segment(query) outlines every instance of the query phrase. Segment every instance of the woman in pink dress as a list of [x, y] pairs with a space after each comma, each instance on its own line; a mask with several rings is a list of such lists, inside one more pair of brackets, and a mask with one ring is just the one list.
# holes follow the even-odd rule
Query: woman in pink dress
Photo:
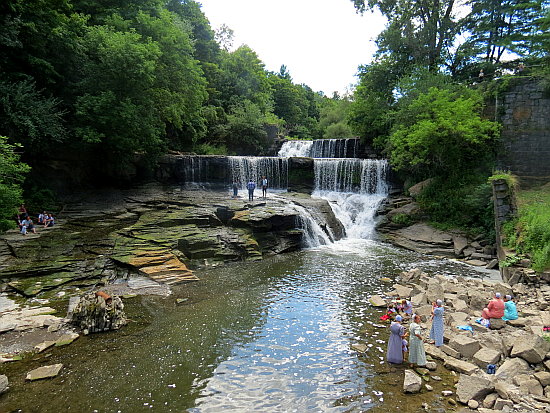
[[482, 318], [486, 319], [497, 318], [502, 318], [504, 315], [504, 310], [505, 306], [504, 302], [501, 298], [501, 293], [495, 293], [495, 298], [489, 302], [487, 308], [484, 308], [482, 312]]

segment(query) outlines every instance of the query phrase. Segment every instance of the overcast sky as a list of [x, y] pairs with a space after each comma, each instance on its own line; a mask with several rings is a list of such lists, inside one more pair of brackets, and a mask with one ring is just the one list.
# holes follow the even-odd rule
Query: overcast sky
[[330, 96], [333, 91], [345, 92], [349, 85], [358, 81], [355, 76], [358, 65], [369, 63], [376, 49], [374, 41], [376, 37], [384, 27], [385, 19], [379, 14], [366, 13], [362, 16], [357, 14], [350, 0], [199, 0], [203, 11], [215, 30], [224, 23], [234, 31], [234, 48], [244, 43], [251, 47], [265, 64], [267, 70], [278, 71], [282, 64], [286, 65], [295, 83], [305, 83], [315, 91], [321, 91]]

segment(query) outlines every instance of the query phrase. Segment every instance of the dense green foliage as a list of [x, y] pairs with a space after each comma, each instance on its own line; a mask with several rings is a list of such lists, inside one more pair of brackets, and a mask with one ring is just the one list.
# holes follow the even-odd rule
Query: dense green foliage
[[[261, 154], [267, 149], [265, 125], [277, 125], [283, 133], [303, 139], [321, 138], [329, 123], [319, 127], [320, 111], [326, 98], [305, 85], [295, 84], [285, 66], [277, 73], [268, 72], [254, 50], [244, 44], [231, 51], [232, 30], [224, 26], [216, 34], [197, 1], [189, 0], [53, 0], [8, 0], [0, 5], [0, 19], [3, 29], [0, 40], [0, 132], [14, 143], [23, 143], [25, 160], [32, 164], [52, 157], [78, 153], [81, 166], [95, 167], [101, 159], [101, 174], [110, 179], [124, 175], [134, 165], [153, 166], [159, 155], [169, 149], [213, 153]], [[341, 135], [352, 132], [338, 125], [332, 135]]]
[[0, 231], [4, 231], [14, 226], [13, 216], [17, 211], [16, 206], [22, 202], [22, 194], [21, 183], [23, 182], [25, 175], [30, 169], [26, 164], [20, 162], [20, 156], [16, 151], [21, 149], [20, 146], [12, 145], [7, 142], [7, 138], [0, 136]]
[[[511, 70], [515, 73], [507, 77], [521, 80], [526, 74], [544, 76], [550, 86], [549, 55], [550, 2], [529, 0], [469, 0], [467, 14], [463, 5], [453, 0], [434, 1], [386, 0], [352, 0], [358, 12], [377, 9], [388, 19], [388, 24], [377, 39], [378, 49], [372, 62], [359, 68], [359, 81], [348, 116], [350, 125], [365, 143], [373, 144], [384, 152], [407, 187], [428, 178], [433, 178], [417, 201], [435, 224], [444, 227], [459, 227], [492, 235], [492, 209], [490, 205], [490, 186], [486, 180], [493, 170], [500, 125], [484, 117], [483, 104], [512, 82], [507, 80], [496, 83], [491, 79]], [[502, 62], [507, 53], [516, 53], [519, 59], [511, 63]]]
[[532, 264], [532, 268], [538, 271], [543, 271], [550, 268], [550, 189], [547, 184], [545, 187], [526, 191], [520, 191], [516, 193], [518, 202], [518, 215], [516, 219], [508, 222], [503, 228], [505, 245], [514, 249], [517, 255], [526, 255], [530, 257]]

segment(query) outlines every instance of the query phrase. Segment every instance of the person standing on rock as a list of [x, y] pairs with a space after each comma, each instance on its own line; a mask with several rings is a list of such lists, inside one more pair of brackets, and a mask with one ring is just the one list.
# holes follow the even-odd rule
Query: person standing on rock
[[238, 184], [235, 180], [232, 185], [233, 193], [233, 198], [237, 198], [238, 196]]
[[402, 320], [401, 316], [397, 315], [394, 320], [390, 326], [390, 336], [388, 342], [388, 346], [386, 358], [389, 363], [397, 364], [401, 364], [403, 360], [402, 341], [405, 334], [405, 328], [401, 324]]
[[518, 319], [518, 314], [517, 310], [516, 305], [512, 300], [512, 299], [511, 295], [506, 295], [504, 300], [505, 302], [504, 312], [504, 316], [501, 318], [505, 321]]
[[267, 176], [262, 176], [261, 187], [262, 185], [262, 195], [265, 200], [267, 193], [268, 181], [266, 177]]
[[427, 361], [425, 351], [424, 344], [424, 340], [422, 336], [422, 330], [420, 325], [421, 319], [419, 315], [415, 314], [413, 317], [413, 322], [410, 324], [409, 329], [410, 336], [409, 343], [409, 353], [408, 360], [411, 365], [411, 367], [415, 364], [419, 366], [425, 366]]
[[433, 344], [437, 347], [443, 346], [444, 324], [443, 316], [444, 314], [444, 309], [442, 300], [438, 299], [435, 303], [432, 304], [432, 311], [431, 315], [432, 321], [432, 325], [430, 333], [430, 339], [433, 340]]
[[254, 197], [254, 191], [256, 187], [256, 186], [255, 182], [251, 179], [250, 179], [247, 185], [247, 187], [249, 195], [249, 201], [253, 201]]
[[497, 292], [495, 295], [494, 299], [489, 302], [488, 307], [483, 309], [482, 314], [482, 319], [501, 318], [504, 316], [504, 308], [505, 306], [503, 301], [501, 298], [501, 294]]

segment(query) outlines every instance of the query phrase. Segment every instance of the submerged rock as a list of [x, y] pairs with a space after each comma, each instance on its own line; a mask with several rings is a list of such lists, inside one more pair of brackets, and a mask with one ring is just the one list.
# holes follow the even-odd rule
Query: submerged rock
[[114, 330], [118, 329], [127, 323], [122, 300], [117, 296], [110, 297], [98, 295], [100, 293], [89, 293], [79, 298], [78, 302], [74, 303], [74, 307], [67, 317], [71, 322], [79, 327], [85, 332], [90, 333]]

